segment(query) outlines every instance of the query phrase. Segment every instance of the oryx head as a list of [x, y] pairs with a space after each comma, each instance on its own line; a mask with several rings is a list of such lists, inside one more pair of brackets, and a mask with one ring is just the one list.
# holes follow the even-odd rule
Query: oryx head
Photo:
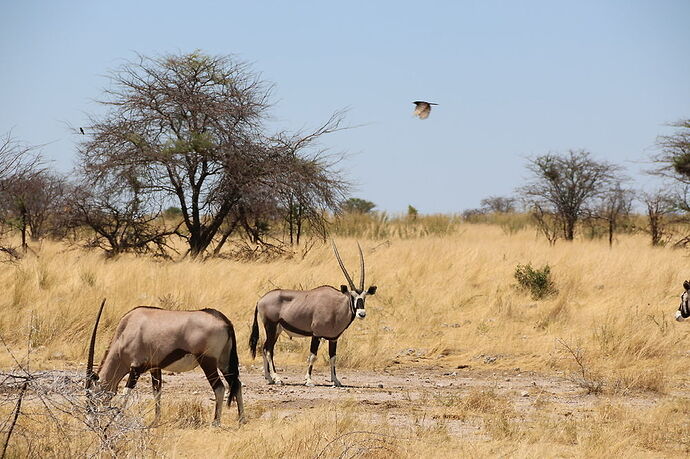
[[350, 296], [351, 306], [353, 313], [357, 318], [362, 319], [366, 316], [365, 303], [365, 297], [368, 295], [374, 295], [377, 289], [377, 286], [371, 286], [365, 290], [365, 265], [361, 246], [357, 242], [360, 258], [360, 269], [361, 273], [360, 278], [359, 288], [356, 287], [351, 277], [345, 267], [334, 241], [332, 241], [333, 248], [338, 262], [349, 285], [341, 285], [341, 292]]
[[683, 284], [684, 291], [681, 296], [681, 300], [679, 308], [676, 313], [675, 317], [677, 321], [681, 321], [689, 317], [690, 317], [690, 311], [689, 300], [690, 292], [689, 294], [690, 287], [690, 283], [686, 280]]

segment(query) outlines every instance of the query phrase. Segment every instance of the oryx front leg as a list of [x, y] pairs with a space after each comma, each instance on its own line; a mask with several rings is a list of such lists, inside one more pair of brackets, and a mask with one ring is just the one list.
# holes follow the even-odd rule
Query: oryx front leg
[[140, 367], [131, 367], [129, 373], [128, 379], [125, 385], [124, 398], [122, 409], [127, 410], [130, 405], [130, 396], [135, 387], [142, 372]]
[[329, 360], [330, 364], [331, 376], [331, 380], [334, 387], [341, 387], [342, 385], [338, 379], [336, 375], [336, 357], [337, 341], [329, 341], [329, 355], [330, 359]]
[[312, 374], [313, 364], [316, 359], [317, 355], [318, 348], [320, 343], [320, 338], [316, 337], [312, 337], [310, 349], [310, 354], [308, 358], [308, 363], [307, 372], [305, 378], [305, 386], [315, 386], [311, 378]]

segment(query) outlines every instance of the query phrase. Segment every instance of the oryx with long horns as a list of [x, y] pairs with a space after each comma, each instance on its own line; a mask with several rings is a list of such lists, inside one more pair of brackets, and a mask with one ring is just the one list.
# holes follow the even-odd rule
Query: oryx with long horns
[[193, 311], [166, 310], [147, 306], [140, 306], [126, 313], [121, 319], [97, 372], [93, 371], [94, 350], [97, 329], [105, 301], [103, 300], [98, 313], [90, 341], [86, 374], [87, 395], [92, 396], [96, 393], [107, 394], [103, 397], [106, 401], [115, 394], [119, 383], [125, 375], [129, 374], [125, 389], [130, 392], [135, 386], [140, 375], [149, 370], [151, 374], [155, 401], [156, 420], [160, 415], [160, 397], [162, 385], [162, 369], [177, 372], [189, 371], [198, 366], [202, 368], [215, 394], [214, 424], [219, 425], [225, 388], [221, 376], [228, 382], [230, 392], [227, 405], [236, 400], [240, 422], [243, 418], [242, 387], [239, 378], [239, 366], [234, 328], [228, 317], [213, 308]]
[[321, 339], [328, 340], [332, 385], [342, 386], [336, 375], [336, 355], [337, 341], [340, 336], [356, 318], [362, 319], [366, 316], [365, 303], [366, 296], [375, 294], [377, 287], [371, 286], [365, 290], [365, 266], [362, 250], [358, 242], [361, 275], [358, 288], [354, 283], [346, 269], [333, 241], [334, 253], [349, 286], [341, 285], [340, 290], [325, 285], [306, 291], [277, 289], [267, 293], [257, 302], [249, 344], [252, 356], [255, 357], [259, 334], [258, 318], [261, 319], [266, 336], [263, 346], [263, 358], [265, 378], [269, 384], [281, 384], [273, 360], [274, 347], [277, 339], [282, 330], [293, 337], [312, 337], [305, 384], [309, 386], [313, 385], [311, 377], [313, 365]]

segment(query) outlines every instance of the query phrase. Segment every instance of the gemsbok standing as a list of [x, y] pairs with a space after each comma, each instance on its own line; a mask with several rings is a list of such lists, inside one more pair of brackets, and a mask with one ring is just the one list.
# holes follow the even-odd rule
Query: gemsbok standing
[[87, 394], [106, 393], [105, 401], [110, 399], [117, 391], [118, 384], [125, 375], [129, 374], [126, 386], [127, 393], [134, 388], [140, 375], [149, 370], [151, 374], [155, 403], [155, 416], [157, 421], [160, 415], [160, 400], [162, 385], [162, 370], [177, 372], [189, 371], [198, 366], [202, 368], [215, 394], [215, 408], [213, 424], [219, 425], [225, 388], [220, 375], [227, 381], [229, 388], [228, 407], [234, 398], [237, 404], [239, 419], [243, 420], [242, 386], [239, 377], [239, 366], [234, 328], [229, 319], [219, 311], [212, 309], [205, 309], [193, 311], [174, 311], [146, 306], [140, 306], [126, 313], [121, 319], [97, 372], [93, 372], [93, 363], [96, 333], [105, 301], [102, 301], [91, 336], [86, 374]]
[[329, 350], [331, 377], [332, 384], [338, 387], [342, 386], [336, 375], [336, 357], [337, 341], [340, 336], [356, 318], [362, 319], [366, 316], [365, 303], [366, 296], [375, 294], [377, 287], [372, 285], [365, 291], [365, 266], [362, 250], [358, 243], [361, 273], [359, 287], [356, 287], [345, 267], [333, 241], [334, 254], [350, 287], [341, 284], [340, 291], [330, 286], [322, 286], [306, 291], [277, 289], [267, 293], [257, 302], [249, 344], [253, 359], [256, 355], [256, 349], [259, 338], [258, 317], [263, 324], [266, 336], [263, 346], [263, 359], [265, 380], [270, 384], [281, 384], [273, 361], [274, 347], [278, 337], [283, 329], [290, 337], [311, 337], [311, 344], [305, 383], [308, 387], [314, 385], [311, 378], [313, 365], [321, 339], [329, 340]]

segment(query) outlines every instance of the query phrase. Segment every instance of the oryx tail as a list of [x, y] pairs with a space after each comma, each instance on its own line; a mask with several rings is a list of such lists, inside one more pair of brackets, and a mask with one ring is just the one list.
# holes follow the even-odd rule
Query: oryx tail
[[233, 399], [235, 399], [238, 405], [242, 403], [237, 398], [239, 392], [241, 397], [241, 383], [239, 379], [239, 360], [237, 352], [237, 346], [235, 333], [232, 325], [229, 323], [227, 329], [229, 338], [232, 345], [230, 349], [228, 369], [229, 369], [228, 381], [230, 392], [228, 399], [227, 405], [230, 406]]
[[256, 349], [258, 344], [259, 338], [259, 330], [257, 318], [258, 312], [258, 304], [255, 308], [254, 320], [252, 327], [252, 331], [250, 336], [249, 345], [251, 352], [252, 358], [255, 358], [256, 354]]

